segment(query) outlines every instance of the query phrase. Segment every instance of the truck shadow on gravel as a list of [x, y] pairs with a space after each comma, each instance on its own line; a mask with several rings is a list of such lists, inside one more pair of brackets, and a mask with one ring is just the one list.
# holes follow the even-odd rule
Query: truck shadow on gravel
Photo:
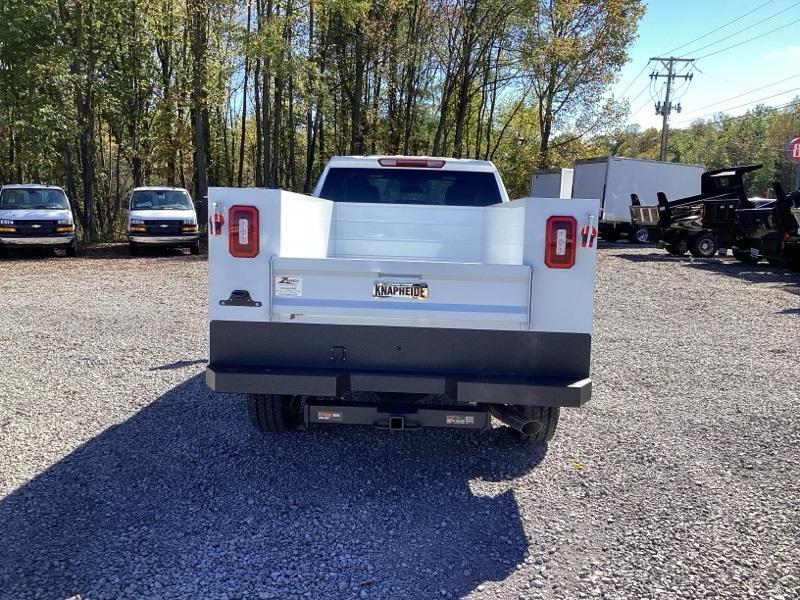
[[257, 434], [248, 427], [242, 397], [211, 395], [199, 374], [166, 393], [127, 420], [104, 431], [0, 501], [0, 597], [87, 598], [147, 597], [268, 598], [406, 598], [461, 597], [486, 581], [505, 579], [524, 559], [529, 544], [513, 493], [504, 481], [527, 473], [543, 459], [547, 448], [522, 446], [501, 429], [480, 435], [471, 432], [430, 430], [396, 435], [375, 430], [339, 427], [278, 436]]

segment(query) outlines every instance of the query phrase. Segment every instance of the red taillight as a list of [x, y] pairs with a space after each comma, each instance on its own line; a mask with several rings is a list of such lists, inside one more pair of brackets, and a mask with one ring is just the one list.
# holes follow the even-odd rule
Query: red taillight
[[253, 258], [259, 253], [259, 239], [258, 209], [252, 206], [237, 205], [230, 208], [228, 214], [229, 228], [229, 251], [232, 256], [240, 258]]
[[575, 218], [571, 216], [551, 216], [546, 223], [545, 265], [550, 268], [570, 268], [575, 264], [576, 244], [576, 235], [577, 223]]
[[379, 164], [383, 167], [431, 168], [441, 168], [445, 165], [445, 161], [440, 159], [412, 158], [402, 158], [387, 157], [378, 159]]

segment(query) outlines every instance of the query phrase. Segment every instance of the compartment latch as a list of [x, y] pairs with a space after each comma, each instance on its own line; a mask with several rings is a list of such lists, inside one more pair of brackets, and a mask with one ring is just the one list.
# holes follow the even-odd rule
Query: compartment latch
[[249, 291], [245, 290], [233, 290], [230, 295], [229, 299], [225, 300], [220, 300], [219, 304], [223, 306], [255, 307], [261, 307], [262, 303], [259, 301], [254, 301], [251, 297]]

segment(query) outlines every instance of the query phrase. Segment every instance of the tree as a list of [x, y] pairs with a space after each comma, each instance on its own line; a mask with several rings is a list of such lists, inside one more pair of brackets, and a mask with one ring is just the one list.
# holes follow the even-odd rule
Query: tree
[[627, 49], [635, 37], [638, 21], [645, 10], [640, 0], [541, 0], [532, 6], [529, 25], [525, 29], [519, 55], [525, 75], [534, 89], [539, 117], [540, 139], [537, 163], [539, 168], [547, 168], [551, 165], [550, 144], [555, 131], [573, 128], [577, 138], [600, 131], [609, 124], [609, 116], [615, 108], [604, 100], [605, 93], [617, 72], [627, 59]]
[[[591, 9], [588, 2], [507, 0], [112, 0], [8, 0], [0, 5], [4, 26], [0, 31], [0, 181], [46, 181], [63, 185], [73, 200], [84, 238], [112, 239], [124, 233], [119, 200], [138, 184], [165, 184], [187, 186], [200, 201], [210, 185], [266, 185], [308, 191], [332, 153], [435, 154], [494, 159], [516, 193], [525, 193], [530, 169], [540, 162], [543, 132], [550, 162], [561, 165], [589, 150], [592, 136], [620, 115], [613, 105], [601, 126], [585, 127], [587, 116], [600, 110], [593, 96], [579, 91], [567, 97], [559, 87], [553, 96], [565, 105], [546, 129], [541, 126], [543, 99], [531, 75], [542, 65], [530, 58], [542, 54], [559, 58], [558, 67], [583, 86], [573, 64], [591, 64], [591, 76], [600, 90], [624, 57], [624, 41], [632, 38], [637, 1], [608, 0]], [[600, 44], [612, 43], [614, 58], [599, 65], [567, 51], [570, 47], [585, 50], [583, 36], [603, 31], [598, 23], [623, 24], [624, 34], [609, 32]], [[549, 10], [565, 23], [589, 23], [578, 36], [539, 34], [535, 27]]]

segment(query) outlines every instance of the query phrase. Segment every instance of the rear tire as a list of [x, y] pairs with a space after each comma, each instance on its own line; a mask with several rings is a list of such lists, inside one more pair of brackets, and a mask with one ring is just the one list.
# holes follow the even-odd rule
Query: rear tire
[[554, 436], [558, 424], [560, 413], [560, 407], [523, 406], [519, 405], [514, 406], [522, 415], [540, 423], [540, 428], [536, 433], [528, 435], [523, 434], [511, 428], [512, 435], [516, 438], [529, 443], [534, 444], [542, 443], [550, 441]]
[[747, 264], [754, 265], [760, 262], [760, 257], [753, 257], [749, 251], [734, 251], [733, 254], [734, 257], [741, 262]]
[[260, 394], [248, 394], [248, 410], [250, 421], [256, 429], [262, 432], [284, 433], [293, 430], [299, 425], [302, 412], [300, 396]]
[[65, 256], [68, 257], [76, 257], [77, 255], [77, 243], [78, 242], [74, 241], [71, 245], [66, 248], [65, 252]]
[[713, 235], [706, 233], [702, 233], [693, 238], [690, 244], [689, 251], [692, 256], [700, 258], [710, 258], [716, 255], [719, 249], [718, 243], [716, 239]]
[[787, 266], [785, 260], [781, 258], [777, 257], [767, 257], [766, 260], [769, 265], [773, 267], [782, 268]]
[[634, 231], [629, 234], [629, 240], [631, 243], [644, 244], [648, 244], [652, 242], [650, 230], [645, 227], [637, 227]]
[[191, 246], [190, 247], [190, 254], [195, 256], [200, 254], [200, 246], [199, 241], [197, 241]]
[[676, 256], [684, 256], [687, 251], [686, 247], [685, 242], [679, 242], [676, 244], [665, 244], [664, 247], [667, 252], [671, 255]]

